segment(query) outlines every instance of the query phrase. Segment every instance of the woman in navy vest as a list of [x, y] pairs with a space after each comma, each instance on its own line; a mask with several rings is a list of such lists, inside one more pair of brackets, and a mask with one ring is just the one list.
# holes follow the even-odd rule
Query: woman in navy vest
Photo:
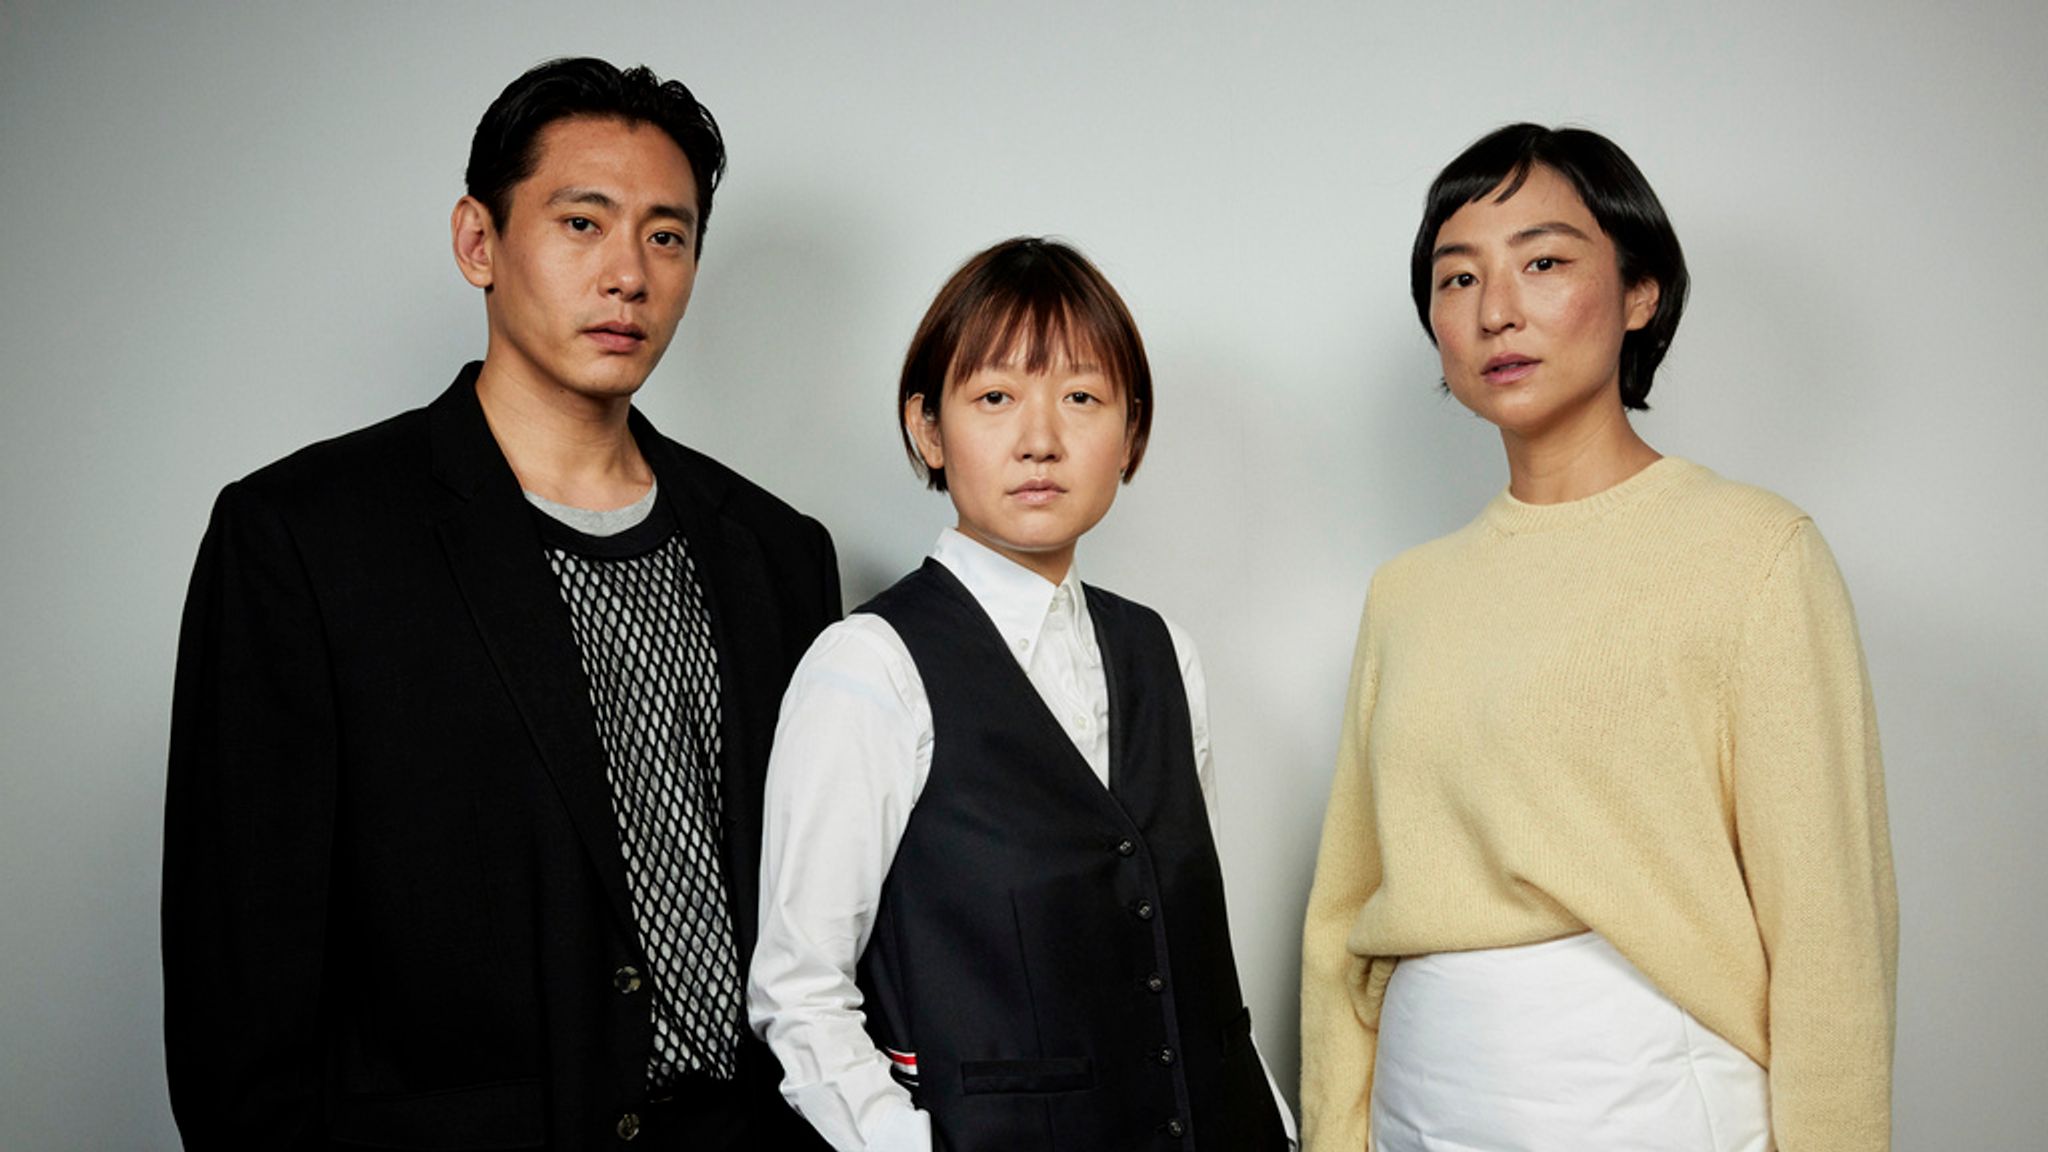
[[949, 493], [958, 515], [922, 566], [820, 637], [800, 666], [784, 701], [767, 783], [760, 939], [749, 979], [750, 1021], [783, 1061], [785, 1098], [839, 1149], [1277, 1150], [1290, 1145], [1292, 1126], [1255, 1051], [1234, 965], [1213, 830], [1203, 679], [1192, 643], [1153, 611], [1079, 582], [1073, 554], [1142, 460], [1152, 411], [1150, 373], [1137, 329], [1117, 292], [1079, 252], [1055, 242], [1020, 237], [977, 254], [942, 288], [910, 345], [897, 397], [906, 449], [931, 488]]

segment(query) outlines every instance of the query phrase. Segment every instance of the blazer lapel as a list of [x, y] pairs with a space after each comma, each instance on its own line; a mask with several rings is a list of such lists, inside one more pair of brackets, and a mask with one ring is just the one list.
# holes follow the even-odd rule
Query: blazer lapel
[[688, 451], [665, 438], [635, 409], [633, 432], [682, 528], [706, 600], [718, 659], [721, 693], [721, 738], [720, 777], [727, 886], [743, 958], [750, 954], [758, 919], [758, 846], [761, 833], [765, 753], [772, 734], [783, 686], [776, 674], [783, 650], [782, 617], [768, 591], [767, 564], [756, 535], [725, 512], [726, 487], [715, 473], [697, 463]]
[[623, 928], [631, 939], [635, 930], [603, 749], [566, 606], [548, 566], [530, 508], [489, 430], [473, 390], [478, 365], [471, 364], [429, 411], [435, 475], [465, 500], [460, 509], [437, 525], [441, 543], [473, 618]]

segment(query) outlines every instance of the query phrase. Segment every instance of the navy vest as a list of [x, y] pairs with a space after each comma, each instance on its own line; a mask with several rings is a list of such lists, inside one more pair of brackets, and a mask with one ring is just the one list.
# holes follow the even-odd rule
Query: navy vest
[[932, 1120], [937, 1147], [947, 1152], [1168, 1149], [1250, 1152], [1285, 1148], [1282, 1124], [1255, 1052], [1232, 956], [1220, 869], [1196, 774], [1186, 696], [1169, 633], [1155, 612], [1089, 586], [1086, 591], [1109, 688], [1111, 767], [1107, 791], [1045, 705], [979, 604], [947, 569], [931, 560], [860, 609], [885, 619], [903, 641], [926, 688], [934, 723], [933, 763], [891, 867], [858, 975], [870, 1034], [897, 1058], [897, 1074]]

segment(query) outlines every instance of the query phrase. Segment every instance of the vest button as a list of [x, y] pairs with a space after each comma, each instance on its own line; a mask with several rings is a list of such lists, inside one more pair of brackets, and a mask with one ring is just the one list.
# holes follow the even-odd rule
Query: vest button
[[1162, 976], [1156, 972], [1147, 976], [1144, 983], [1147, 990], [1152, 993], [1161, 993], [1166, 985]]
[[1170, 1046], [1160, 1048], [1156, 1056], [1157, 1062], [1163, 1066], [1171, 1066], [1176, 1061], [1176, 1054]]
[[1115, 850], [1118, 855], [1124, 857], [1131, 857], [1135, 852], [1135, 843], [1129, 839], [1123, 839], [1116, 845]]
[[621, 994], [630, 994], [639, 990], [642, 983], [640, 970], [630, 965], [620, 967], [614, 974], [613, 981], [615, 989]]
[[1179, 1138], [1185, 1135], [1186, 1128], [1183, 1122], [1177, 1117], [1166, 1122], [1165, 1129], [1169, 1136]]
[[1140, 919], [1148, 921], [1153, 918], [1154, 910], [1152, 903], [1148, 900], [1141, 899], [1133, 906], [1132, 913]]
[[616, 1133], [621, 1141], [633, 1141], [641, 1131], [641, 1121], [639, 1116], [635, 1113], [628, 1112], [621, 1116], [616, 1125]]

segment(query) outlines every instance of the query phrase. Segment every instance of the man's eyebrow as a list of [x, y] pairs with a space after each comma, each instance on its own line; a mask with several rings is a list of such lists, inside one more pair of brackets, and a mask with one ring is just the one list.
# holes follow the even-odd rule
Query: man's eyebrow
[[620, 207], [615, 200], [603, 192], [593, 189], [573, 187], [567, 187], [556, 190], [549, 198], [547, 202], [550, 206], [564, 204], [580, 204], [614, 210]]
[[649, 213], [650, 217], [665, 217], [673, 219], [685, 225], [694, 225], [696, 218], [694, 210], [685, 206], [672, 204], [658, 204], [651, 207]]
[[[568, 205], [584, 205], [612, 212], [621, 211], [621, 204], [601, 190], [571, 186], [557, 190], [546, 202], [549, 207]], [[692, 208], [677, 204], [655, 204], [648, 209], [648, 219], [672, 219], [687, 228], [695, 229], [696, 213]]]

